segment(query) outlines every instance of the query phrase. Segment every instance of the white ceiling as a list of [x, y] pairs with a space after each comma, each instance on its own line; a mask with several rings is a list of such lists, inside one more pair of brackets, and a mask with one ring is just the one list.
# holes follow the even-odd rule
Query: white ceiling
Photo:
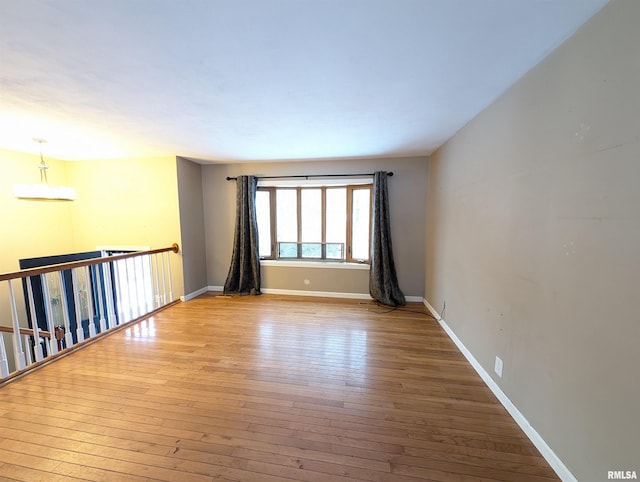
[[37, 153], [34, 137], [46, 138], [45, 157], [81, 159], [178, 155], [209, 161], [227, 161], [421, 155], [430, 154], [599, 10], [607, 0], [0, 0], [0, 148]]

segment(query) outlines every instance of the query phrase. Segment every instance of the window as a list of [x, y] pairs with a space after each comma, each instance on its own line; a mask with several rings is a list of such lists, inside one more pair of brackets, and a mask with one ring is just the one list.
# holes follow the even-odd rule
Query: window
[[369, 262], [370, 256], [371, 205], [372, 185], [366, 185], [295, 187], [259, 187], [256, 196], [256, 210], [259, 235], [259, 254], [262, 259], [287, 259], [361, 262]]

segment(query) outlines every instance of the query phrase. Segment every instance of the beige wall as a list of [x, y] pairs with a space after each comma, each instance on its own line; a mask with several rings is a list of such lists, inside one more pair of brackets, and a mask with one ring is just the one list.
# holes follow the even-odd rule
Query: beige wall
[[177, 157], [177, 170], [181, 239], [181, 246], [183, 265], [185, 294], [190, 294], [207, 287], [207, 280], [205, 240], [202, 184], [201, 165], [182, 158]]
[[304, 268], [294, 267], [284, 267], [273, 264], [268, 266], [261, 266], [261, 282], [263, 288], [278, 290], [287, 290], [349, 294], [367, 294], [369, 283], [369, 269], [362, 269], [358, 267], [352, 269], [332, 267], [319, 263], [308, 263]]
[[[207, 273], [209, 286], [223, 286], [228, 272], [232, 249], [235, 209], [235, 183], [226, 181], [226, 176], [249, 175], [276, 175], [369, 173], [379, 170], [393, 171], [394, 175], [389, 181], [389, 189], [393, 243], [396, 266], [400, 286], [407, 296], [422, 296], [424, 288], [424, 218], [425, 212], [427, 159], [423, 157], [411, 158], [290, 162], [219, 164], [202, 166], [206, 239], [207, 237]], [[358, 294], [368, 294], [368, 272], [359, 270], [306, 268], [262, 266], [262, 288], [271, 289], [335, 292]], [[304, 284], [305, 279], [309, 280], [309, 285]]]
[[[612, 3], [448, 142], [429, 161], [426, 279], [425, 297], [439, 312], [447, 302], [443, 318], [579, 481], [606, 481], [608, 470], [640, 470], [640, 384], [637, 371], [640, 366], [640, 311], [637, 303], [640, 281], [640, 60], [637, 49], [640, 44], [640, 2], [621, 0]], [[498, 379], [493, 370], [496, 354], [504, 360], [504, 377]]]
[[[13, 192], [13, 184], [33, 184], [41, 182], [38, 166], [40, 162], [39, 156], [0, 150], [0, 223], [2, 236], [0, 254], [0, 273], [19, 270], [18, 259], [65, 253], [72, 249], [73, 243], [71, 212], [73, 202], [22, 200], [15, 198]], [[65, 185], [67, 181], [67, 162], [51, 159], [45, 159], [50, 167], [47, 174], [50, 185]]]
[[[166, 247], [181, 241], [176, 157], [165, 158], [72, 162], [68, 163], [69, 182], [77, 189], [78, 197], [72, 207], [73, 242], [75, 251], [92, 251], [98, 246], [148, 246], [152, 249]], [[181, 255], [170, 254], [174, 297], [184, 295]]]

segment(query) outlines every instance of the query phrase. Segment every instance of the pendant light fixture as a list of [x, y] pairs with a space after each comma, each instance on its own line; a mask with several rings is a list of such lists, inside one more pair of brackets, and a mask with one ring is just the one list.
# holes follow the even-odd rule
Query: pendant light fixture
[[15, 196], [20, 199], [43, 200], [53, 200], [70, 201], [76, 199], [76, 193], [74, 188], [63, 186], [51, 186], [48, 184], [47, 171], [49, 167], [44, 160], [42, 152], [42, 144], [47, 142], [43, 139], [34, 138], [33, 141], [39, 143], [40, 147], [40, 163], [38, 166], [40, 173], [40, 184], [14, 184], [13, 189]]

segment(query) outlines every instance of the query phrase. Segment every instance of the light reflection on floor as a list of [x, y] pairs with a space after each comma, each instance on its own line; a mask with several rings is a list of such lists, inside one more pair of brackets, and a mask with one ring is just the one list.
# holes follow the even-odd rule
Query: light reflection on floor
[[156, 336], [156, 329], [155, 322], [153, 317], [151, 317], [135, 324], [135, 325], [125, 330], [125, 338], [128, 340], [140, 341], [141, 342], [152, 341]]

